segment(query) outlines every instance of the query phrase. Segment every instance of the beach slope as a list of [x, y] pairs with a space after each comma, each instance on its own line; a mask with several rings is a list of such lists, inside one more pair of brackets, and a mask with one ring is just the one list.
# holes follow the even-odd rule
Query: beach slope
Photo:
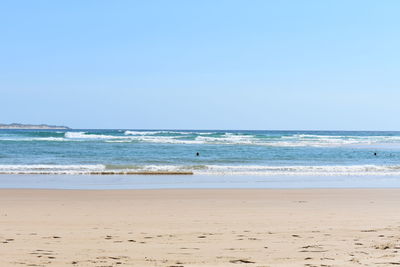
[[237, 190], [100, 190], [96, 191], [76, 190], [0, 190], [0, 266], [196, 266], [389, 266], [400, 265], [400, 189], [359, 189]]

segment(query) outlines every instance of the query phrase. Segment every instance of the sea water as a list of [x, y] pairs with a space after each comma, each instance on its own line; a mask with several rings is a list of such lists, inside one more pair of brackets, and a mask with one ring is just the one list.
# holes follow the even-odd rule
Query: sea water
[[[321, 180], [328, 181], [328, 177], [353, 177], [382, 177], [378, 181], [390, 181], [390, 185], [400, 177], [400, 132], [342, 131], [251, 131], [237, 130], [231, 131], [219, 130], [139, 130], [118, 129], [120, 130], [0, 130], [0, 174], [6, 175], [19, 174], [49, 174], [58, 175], [61, 182], [61, 175], [88, 175], [98, 172], [141, 172], [154, 171], [193, 172], [200, 181], [213, 180], [231, 180], [233, 185], [238, 179], [245, 184], [252, 179], [256, 181], [262, 179], [274, 182], [291, 180], [300, 181], [299, 177], [317, 177], [312, 179], [314, 184]], [[109, 177], [104, 179], [110, 179], [106, 184], [112, 184], [119, 179], [137, 180], [140, 178], [116, 178]], [[187, 181], [195, 178], [175, 177], [171, 178], [157, 178]], [[153, 178], [142, 177], [143, 186]], [[357, 178], [357, 185], [368, 179]]]

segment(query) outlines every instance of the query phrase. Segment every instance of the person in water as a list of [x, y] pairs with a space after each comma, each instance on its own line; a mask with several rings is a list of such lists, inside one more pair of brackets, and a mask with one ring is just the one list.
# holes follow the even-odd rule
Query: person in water
[[200, 155], [199, 152], [196, 152], [196, 156], [199, 156]]

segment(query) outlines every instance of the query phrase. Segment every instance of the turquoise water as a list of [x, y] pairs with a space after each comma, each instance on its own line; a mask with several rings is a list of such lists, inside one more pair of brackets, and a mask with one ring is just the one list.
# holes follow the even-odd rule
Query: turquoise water
[[331, 131], [234, 131], [156, 130], [0, 130], [0, 174], [11, 174], [43, 173], [50, 174], [88, 174], [98, 171], [193, 171], [196, 175], [215, 176], [227, 175], [284, 176], [359, 176], [367, 175], [392, 176], [400, 175], [400, 132], [353, 132]]

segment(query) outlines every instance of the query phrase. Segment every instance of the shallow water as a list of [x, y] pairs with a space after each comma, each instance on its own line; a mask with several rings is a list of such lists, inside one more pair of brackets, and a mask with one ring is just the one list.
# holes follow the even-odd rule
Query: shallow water
[[303, 188], [400, 188], [400, 177], [390, 176], [286, 176], [252, 176], [230, 175], [226, 176], [194, 175], [185, 176], [179, 175], [115, 175], [48, 175], [0, 175], [0, 188], [31, 189], [204, 189], [269, 188], [273, 189], [286, 188], [292, 189]]

